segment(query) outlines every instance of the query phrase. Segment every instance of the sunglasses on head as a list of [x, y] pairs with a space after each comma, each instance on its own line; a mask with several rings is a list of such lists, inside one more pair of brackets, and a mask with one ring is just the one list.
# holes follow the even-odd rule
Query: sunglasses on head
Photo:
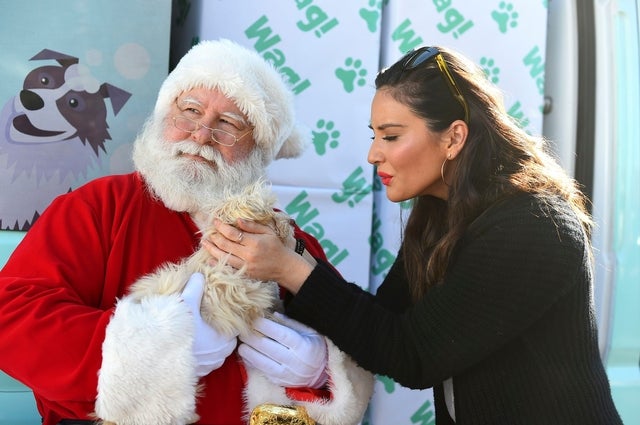
[[411, 51], [405, 55], [406, 59], [402, 62], [403, 70], [410, 70], [415, 68], [427, 61], [434, 58], [442, 75], [445, 79], [454, 98], [460, 103], [463, 108], [465, 116], [465, 122], [469, 123], [469, 111], [467, 103], [456, 83], [442, 55], [438, 49], [434, 47], [424, 47]]

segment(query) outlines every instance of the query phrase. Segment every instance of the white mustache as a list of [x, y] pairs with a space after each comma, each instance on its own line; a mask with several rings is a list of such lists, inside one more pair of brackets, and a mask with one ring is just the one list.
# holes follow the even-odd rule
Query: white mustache
[[172, 156], [180, 156], [184, 154], [195, 155], [200, 156], [205, 159], [212, 162], [217, 163], [222, 159], [220, 153], [216, 149], [209, 145], [201, 145], [192, 141], [184, 140], [185, 141], [167, 143], [170, 147]]

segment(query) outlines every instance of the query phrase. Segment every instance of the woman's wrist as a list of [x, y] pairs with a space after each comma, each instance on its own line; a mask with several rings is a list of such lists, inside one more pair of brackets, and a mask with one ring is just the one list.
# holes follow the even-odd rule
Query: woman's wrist
[[290, 261], [287, 261], [287, 267], [285, 267], [283, 275], [279, 281], [280, 285], [284, 287], [291, 293], [296, 294], [309, 276], [317, 263], [315, 259], [305, 250], [302, 255], [291, 251]]
[[280, 285], [284, 287], [290, 292], [294, 294], [299, 290], [313, 270], [317, 263], [316, 259], [306, 250], [305, 239], [291, 236], [285, 245], [294, 253], [289, 257], [291, 261], [284, 269], [283, 275], [279, 281]]

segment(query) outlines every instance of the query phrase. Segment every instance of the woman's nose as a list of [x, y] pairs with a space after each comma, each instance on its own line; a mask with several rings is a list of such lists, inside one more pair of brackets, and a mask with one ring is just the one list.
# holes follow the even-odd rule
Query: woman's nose
[[381, 155], [379, 150], [375, 148], [375, 144], [374, 146], [373, 142], [368, 152], [367, 159], [367, 160], [370, 164], [375, 165], [381, 162]]

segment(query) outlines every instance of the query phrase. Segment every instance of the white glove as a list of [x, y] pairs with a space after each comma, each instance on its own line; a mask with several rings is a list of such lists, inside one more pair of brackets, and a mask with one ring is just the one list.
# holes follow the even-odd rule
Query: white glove
[[182, 293], [182, 299], [190, 308], [193, 314], [195, 332], [194, 337], [193, 352], [197, 362], [196, 373], [198, 377], [206, 376], [212, 371], [222, 366], [225, 360], [234, 350], [237, 344], [237, 335], [227, 336], [220, 333], [203, 320], [200, 313], [201, 300], [203, 295], [205, 282], [203, 274], [199, 273], [193, 273], [189, 279]]
[[326, 370], [328, 353], [324, 337], [310, 328], [279, 313], [275, 313], [277, 319], [284, 324], [281, 324], [265, 318], [260, 318], [253, 322], [253, 328], [258, 332], [253, 332], [249, 335], [240, 337], [243, 343], [238, 347], [238, 352], [246, 364], [261, 371], [275, 384], [286, 387], [296, 387], [319, 388], [325, 385], [328, 378]]

